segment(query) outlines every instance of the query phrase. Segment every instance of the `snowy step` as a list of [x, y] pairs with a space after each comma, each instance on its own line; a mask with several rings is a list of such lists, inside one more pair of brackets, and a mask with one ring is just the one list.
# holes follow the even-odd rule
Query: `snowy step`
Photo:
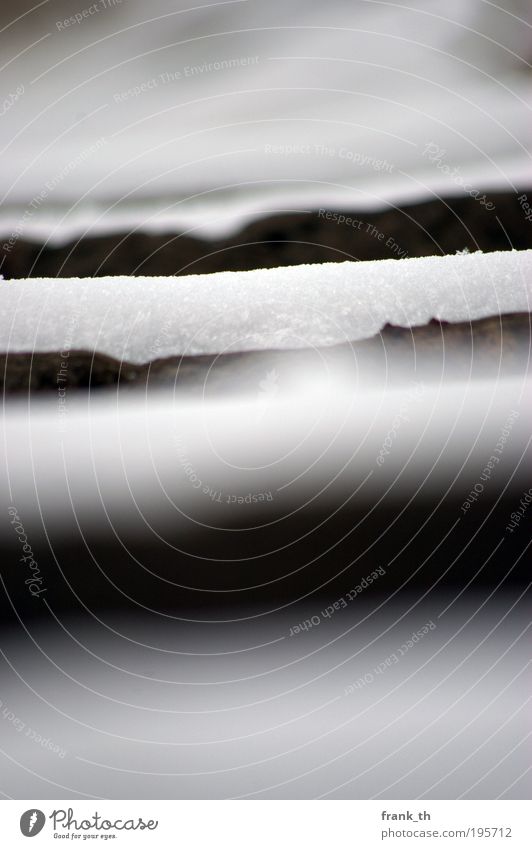
[[405, 327], [424, 325], [433, 318], [451, 322], [468, 321], [511, 312], [529, 312], [532, 295], [532, 250], [365, 262], [334, 263], [167, 278], [122, 277], [77, 279], [32, 279], [3, 281], [0, 291], [0, 350], [5, 353], [83, 350], [94, 351], [137, 364], [171, 356], [226, 353], [240, 351], [313, 347], [339, 344], [375, 336], [387, 323]]

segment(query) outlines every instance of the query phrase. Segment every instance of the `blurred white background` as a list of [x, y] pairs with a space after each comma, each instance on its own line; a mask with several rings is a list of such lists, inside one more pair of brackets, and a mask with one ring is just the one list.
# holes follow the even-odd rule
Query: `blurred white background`
[[[31, 9], [30, 4], [2, 3], [0, 35], [3, 92], [16, 97], [0, 122], [0, 148], [5, 166], [1, 177], [0, 233], [5, 234], [22, 218], [25, 236], [63, 242], [75, 234], [138, 226], [146, 230], [191, 227], [212, 235], [237, 227], [247, 216], [327, 205], [364, 209], [442, 193], [463, 195], [462, 180], [474, 191], [531, 185], [530, 138], [532, 11], [527, 0], [508, 0], [503, 7], [485, 0], [412, 0], [408, 3], [379, 0], [333, 0], [327, 3], [239, 0], [194, 6], [170, 0], [100, 0], [96, 3], [49, 1]], [[24, 216], [30, 202], [44, 190], [48, 195]]]

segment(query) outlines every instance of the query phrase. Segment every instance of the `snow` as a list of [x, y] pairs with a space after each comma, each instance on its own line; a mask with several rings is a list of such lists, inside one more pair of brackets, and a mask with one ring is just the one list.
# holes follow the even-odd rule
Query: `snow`
[[[184, 0], [154, 0], [148, 5], [130, 1], [98, 7], [100, 11], [66, 27], [60, 15], [73, 10], [42, 3], [12, 23], [19, 9], [1, 11], [9, 25], [0, 29], [0, 44], [5, 61], [1, 74], [5, 99], [1, 105], [0, 148], [9, 164], [0, 178], [0, 238], [20, 229], [24, 238], [61, 243], [75, 237], [132, 228], [158, 233], [186, 229], [208, 236], [228, 232], [251, 218], [280, 210], [317, 208], [373, 209], [441, 194], [466, 196], [465, 184], [476, 190], [525, 188], [531, 185], [529, 52], [531, 12], [528, 0], [507, 0], [504, 8], [479, 0], [403, 0], [393, 3], [370, 0], [331, 0], [326, 4], [253, 0], [195, 7]], [[427, 145], [437, 145], [439, 158], [429, 158]]]
[[327, 345], [368, 337], [378, 333], [386, 322], [404, 326], [423, 325], [433, 317], [448, 321], [471, 320], [495, 314], [529, 310], [532, 297], [532, 250], [353, 263], [335, 263], [165, 278], [143, 278], [35, 279], [3, 281], [0, 291], [0, 346], [3, 351], [55, 351], [69, 349], [96, 350], [130, 362], [140, 363], [171, 355], [214, 354], [230, 351]]

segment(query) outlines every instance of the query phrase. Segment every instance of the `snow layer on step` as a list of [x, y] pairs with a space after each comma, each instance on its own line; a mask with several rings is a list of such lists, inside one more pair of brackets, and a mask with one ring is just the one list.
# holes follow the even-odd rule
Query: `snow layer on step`
[[438, 193], [468, 197], [467, 192], [530, 187], [530, 33], [532, 8], [528, 0], [507, 0], [502, 4], [476, 0], [400, 0], [393, 2], [342, 0], [314, 3], [304, 0], [225, 0], [219, 4], [171, 0], [96, 3], [99, 13], [86, 15], [80, 25], [62, 21], [92, 3], [36, 2], [33, 7], [18, 0], [1, 0], [0, 13], [4, 121], [0, 122], [0, 145], [8, 163], [0, 174], [0, 235], [63, 243], [75, 237], [138, 227], [152, 233], [190, 227], [206, 236], [237, 228], [254, 215], [321, 207], [352, 209], [381, 208]]
[[5, 281], [0, 288], [0, 346], [3, 351], [52, 351], [74, 349], [96, 350], [127, 361], [140, 363], [177, 354], [185, 355], [269, 348], [288, 348], [327, 345], [368, 337], [378, 332], [386, 322], [404, 326], [422, 325], [434, 317], [453, 322], [516, 311], [529, 311], [532, 298], [532, 250], [356, 263], [333, 263], [172, 278], [144, 278], [36, 279]]

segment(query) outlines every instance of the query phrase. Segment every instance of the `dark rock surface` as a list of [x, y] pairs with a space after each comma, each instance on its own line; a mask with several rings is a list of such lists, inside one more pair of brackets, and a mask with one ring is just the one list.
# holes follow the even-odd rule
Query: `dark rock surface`
[[370, 213], [326, 210], [277, 215], [259, 219], [229, 237], [211, 241], [173, 233], [155, 236], [139, 233], [122, 233], [96, 238], [86, 238], [60, 248], [40, 245], [21, 240], [4, 256], [1, 271], [5, 278], [110, 276], [117, 275], [166, 276], [273, 267], [309, 263], [383, 259], [451, 254], [464, 249], [489, 251], [532, 248], [532, 223], [527, 220], [518, 199], [521, 192], [511, 193], [485, 193], [494, 208], [489, 210], [471, 197], [439, 199]]
[[283, 369], [297, 380], [301, 368], [311, 374], [325, 370], [349, 376], [354, 381], [402, 378], [440, 379], [442, 374], [464, 378], [503, 373], [525, 373], [530, 366], [532, 316], [528, 313], [515, 313], [462, 323], [432, 322], [422, 327], [405, 328], [386, 325], [380, 334], [365, 340], [316, 349], [272, 350], [160, 359], [144, 365], [133, 365], [99, 353], [71, 351], [66, 363], [61, 353], [9, 353], [0, 356], [0, 377], [2, 392], [23, 393], [62, 388], [74, 389], [143, 388], [172, 387], [195, 393], [229, 393], [255, 389], [267, 370]]

